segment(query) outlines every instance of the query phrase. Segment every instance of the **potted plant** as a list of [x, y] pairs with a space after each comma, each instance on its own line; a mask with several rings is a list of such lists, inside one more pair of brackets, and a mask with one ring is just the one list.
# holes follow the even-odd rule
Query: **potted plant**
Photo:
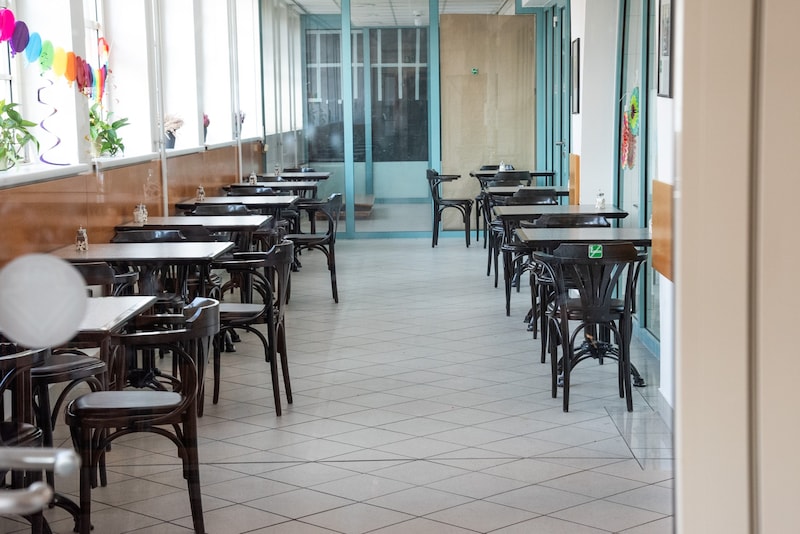
[[35, 123], [24, 119], [15, 108], [19, 104], [0, 100], [0, 171], [12, 168], [16, 163], [25, 159], [23, 149], [27, 143], [32, 142], [38, 150], [39, 145], [37, 140], [28, 129], [37, 125]]
[[113, 113], [108, 113], [105, 120], [102, 115], [102, 111], [98, 102], [90, 107], [90, 133], [89, 140], [92, 142], [94, 157], [105, 156], [114, 156], [119, 152], [124, 152], [125, 147], [122, 139], [119, 135], [118, 130], [123, 127], [129, 124], [127, 118], [123, 118], [112, 122], [112, 117]]
[[174, 148], [175, 142], [175, 134], [178, 129], [183, 126], [184, 122], [179, 116], [168, 114], [164, 116], [165, 148]]

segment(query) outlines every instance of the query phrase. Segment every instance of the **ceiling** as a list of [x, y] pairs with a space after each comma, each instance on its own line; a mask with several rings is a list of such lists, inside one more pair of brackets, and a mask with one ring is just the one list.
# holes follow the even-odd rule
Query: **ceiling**
[[[353, 26], [358, 27], [429, 25], [429, 0], [351, 0], [351, 16]], [[514, 14], [515, 0], [439, 0], [439, 9], [441, 14]], [[341, 0], [286, 0], [299, 12], [304, 14], [335, 15], [340, 13]], [[551, 0], [523, 0], [522, 5], [526, 7], [536, 7], [544, 5]]]

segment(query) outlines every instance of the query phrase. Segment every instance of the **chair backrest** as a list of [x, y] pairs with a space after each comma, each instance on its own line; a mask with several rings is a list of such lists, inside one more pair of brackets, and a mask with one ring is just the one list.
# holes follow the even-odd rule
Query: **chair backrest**
[[328, 228], [326, 234], [326, 239], [333, 244], [335, 241], [338, 228], [338, 224], [343, 206], [343, 199], [341, 193], [333, 193], [328, 198], [326, 202], [322, 205], [321, 210], [325, 215], [328, 220]]
[[431, 194], [435, 204], [441, 200], [441, 195], [439, 189], [440, 181], [439, 174], [436, 170], [432, 169], [427, 169], [426, 174]]
[[488, 165], [481, 165], [480, 170], [484, 171], [489, 170], [495, 170], [495, 171], [499, 170], [499, 164], [494, 164], [490, 165], [486, 164]]
[[[173, 390], [181, 394], [183, 399], [170, 414], [155, 416], [148, 423], [152, 425], [158, 425], [162, 419], [167, 420], [175, 414], [194, 409], [200, 373], [213, 350], [213, 341], [220, 329], [219, 301], [204, 297], [198, 297], [183, 308], [183, 322], [175, 324], [174, 315], [154, 316], [142, 331], [113, 334], [112, 345], [124, 347], [129, 352], [144, 349], [162, 348], [170, 350], [179, 370], [177, 376], [167, 378], [167, 382], [172, 384]], [[141, 327], [147, 318], [143, 316], [137, 324]], [[168, 321], [160, 325], [161, 320]]]
[[[569, 313], [569, 306], [575, 307], [578, 301], [584, 322], [597, 324], [608, 323], [618, 318], [620, 311], [617, 306], [621, 297], [623, 304], [624, 325], [628, 324], [633, 307], [635, 285], [641, 265], [646, 258], [646, 254], [639, 251], [629, 242], [600, 244], [574, 243], [562, 244], [550, 254], [534, 253], [535, 260], [542, 262], [550, 268], [556, 285], [557, 300], [561, 309], [562, 319], [566, 321]], [[577, 290], [579, 299], [571, 298], [570, 290]]]
[[186, 237], [180, 230], [172, 229], [135, 229], [131, 230], [122, 230], [117, 232], [111, 240], [112, 243], [135, 243], [158, 242], [174, 242], [187, 241]]
[[246, 205], [242, 204], [196, 204], [194, 208], [190, 211], [186, 212], [186, 215], [203, 216], [215, 216], [238, 215], [249, 215], [258, 214], [258, 211], [249, 209]]
[[551, 228], [593, 227], [611, 227], [610, 221], [603, 216], [592, 214], [544, 214], [534, 221], [533, 226]]
[[256, 196], [261, 195], [268, 196], [272, 196], [276, 194], [272, 188], [258, 185], [251, 186], [241, 186], [231, 187], [228, 192], [228, 196]]
[[489, 185], [495, 186], [504, 185], [531, 185], [532, 180], [530, 171], [522, 170], [512, 170], [508, 171], [498, 171]]
[[[4, 442], [4, 438], [12, 442], [16, 439], [16, 425], [24, 423], [33, 424], [33, 414], [31, 374], [31, 369], [44, 361], [48, 349], [27, 350], [13, 343], [4, 342], [0, 344], [0, 398], [10, 395], [10, 409], [0, 413], [0, 420], [14, 422], [8, 426], [8, 436], [5, 431], [0, 437], [0, 447], [9, 444]], [[19, 444], [31, 446], [35, 443], [27, 443], [23, 442]]]
[[108, 264], [104, 262], [73, 263], [73, 267], [82, 275], [87, 286], [100, 286], [102, 289], [102, 294], [106, 296], [114, 294], [114, 285], [116, 282], [116, 274], [113, 268]]
[[557, 205], [558, 203], [555, 189], [518, 189], [508, 200], [507, 205]]
[[288, 299], [289, 280], [294, 259], [294, 243], [288, 240], [284, 240], [272, 247], [266, 260], [266, 264], [270, 270], [273, 293], [273, 300], [275, 312], [276, 325], [280, 325], [283, 321], [285, 313], [285, 309]]

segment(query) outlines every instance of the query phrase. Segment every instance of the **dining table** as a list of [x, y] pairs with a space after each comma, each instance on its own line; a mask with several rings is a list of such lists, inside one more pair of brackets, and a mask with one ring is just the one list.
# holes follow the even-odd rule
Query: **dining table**
[[512, 196], [518, 191], [522, 190], [543, 191], [555, 191], [555, 197], [569, 197], [569, 187], [533, 186], [490, 186], [485, 189], [487, 193], [494, 196]]
[[128, 222], [115, 226], [116, 231], [121, 231], [143, 229], [175, 229], [179, 230], [183, 227], [194, 226], [201, 226], [214, 233], [225, 232], [232, 233], [231, 239], [236, 241], [239, 250], [248, 250], [253, 241], [253, 233], [259, 230], [268, 229], [273, 225], [274, 217], [270, 215], [230, 215], [208, 216], [179, 216], [150, 217], [144, 223]]
[[300, 198], [296, 195], [249, 195], [245, 196], [207, 196], [202, 201], [195, 197], [182, 200], [175, 204], [176, 208], [182, 210], [190, 210], [195, 208], [199, 204], [242, 204], [251, 209], [257, 209], [263, 214], [279, 217], [281, 210], [291, 207]]
[[564, 243], [591, 243], [602, 244], [618, 242], [629, 242], [638, 247], [649, 247], [653, 241], [649, 228], [631, 227], [582, 227], [560, 228], [543, 228], [517, 228], [515, 231], [517, 239], [522, 243], [531, 247], [546, 249], [553, 249]]
[[[318, 189], [318, 180], [283, 180], [277, 181], [273, 179], [268, 181], [257, 181], [255, 186], [269, 188], [279, 193], [290, 193], [298, 196], [302, 198], [311, 198], [315, 197]], [[246, 182], [233, 183], [222, 188], [227, 190], [240, 187], [253, 187], [253, 184]]]
[[[504, 172], [497, 169], [493, 169], [491, 170], [475, 170], [470, 172], [470, 175], [474, 177], [480, 181], [482, 188], [495, 177], [498, 172]], [[552, 187], [555, 179], [555, 171], [549, 170], [533, 170], [528, 171], [533, 179], [543, 178], [543, 185]]]
[[[72, 263], [93, 262], [101, 261], [115, 266], [139, 268], [140, 272], [140, 294], [156, 295], [158, 291], [156, 275], [160, 267], [177, 266], [187, 271], [195, 265], [199, 271], [199, 293], [206, 294], [206, 284], [212, 262], [235, 247], [235, 242], [225, 241], [193, 242], [179, 242], [113, 243], [93, 243], [85, 250], [77, 250], [76, 245], [67, 245], [51, 252], [55, 256]], [[183, 295], [187, 301], [189, 296]]]
[[281, 172], [276, 175], [275, 173], [265, 173], [257, 174], [257, 178], [272, 181], [278, 179], [290, 181], [302, 181], [313, 180], [320, 181], [329, 179], [332, 173], [324, 171], [323, 172], [311, 171], [306, 172]]

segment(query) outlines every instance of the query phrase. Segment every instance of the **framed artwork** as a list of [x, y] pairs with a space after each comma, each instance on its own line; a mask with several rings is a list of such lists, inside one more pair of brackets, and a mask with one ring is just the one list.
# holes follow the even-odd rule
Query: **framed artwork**
[[658, 96], [671, 98], [672, 94], [672, 79], [671, 74], [672, 68], [671, 64], [672, 38], [671, 10], [672, 0], [660, 0], [659, 17], [658, 60], [658, 69], [657, 92]]
[[578, 114], [580, 111], [580, 38], [577, 38], [571, 42], [571, 52], [570, 56], [571, 62], [571, 81], [572, 81], [570, 98], [571, 100], [571, 114]]

